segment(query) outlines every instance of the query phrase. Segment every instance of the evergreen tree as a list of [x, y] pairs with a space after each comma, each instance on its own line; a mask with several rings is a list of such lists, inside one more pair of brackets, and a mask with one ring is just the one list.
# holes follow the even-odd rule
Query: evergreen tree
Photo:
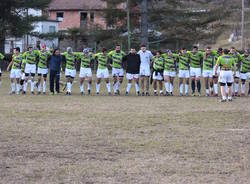
[[50, 2], [52, 0], [4, 0], [0, 1], [0, 52], [4, 52], [4, 44], [6, 36], [12, 36], [19, 37], [30, 32], [33, 28], [32, 23], [44, 19], [44, 17], [28, 15], [26, 13], [29, 8], [42, 10], [46, 8]]

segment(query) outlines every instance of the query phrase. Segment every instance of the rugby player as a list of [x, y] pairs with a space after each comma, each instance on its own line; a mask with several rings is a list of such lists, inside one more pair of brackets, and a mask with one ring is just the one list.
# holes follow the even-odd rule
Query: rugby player
[[[11, 67], [10, 77], [11, 83], [11, 90], [10, 95], [16, 94], [15, 93], [19, 95], [20, 91], [20, 87], [21, 69], [22, 61], [23, 59], [21, 54], [20, 53], [20, 48], [18, 47], [14, 49], [14, 53], [12, 57], [12, 61], [10, 63], [7, 68], [7, 72], [8, 70], [9, 72]], [[15, 83], [16, 81], [16, 85]]]
[[120, 94], [120, 85], [122, 84], [124, 75], [124, 72], [122, 64], [123, 58], [126, 54], [122, 51], [121, 50], [121, 46], [118, 44], [114, 50], [108, 53], [108, 57], [111, 59], [112, 63], [112, 68], [113, 84], [113, 88], [115, 96]]
[[47, 82], [48, 69], [48, 65], [49, 57], [51, 56], [51, 52], [46, 50], [46, 46], [44, 43], [41, 48], [42, 48], [41, 51], [37, 52], [39, 53], [38, 72], [37, 70], [38, 77], [38, 81], [36, 85], [37, 85], [38, 89], [38, 94], [41, 94], [41, 81], [43, 76], [43, 94], [46, 94]]
[[183, 96], [184, 80], [185, 78], [185, 95], [188, 96], [189, 94], [189, 80], [190, 76], [189, 69], [190, 60], [189, 59], [189, 54], [188, 56], [186, 48], [182, 48], [181, 51], [181, 52], [178, 56], [178, 60], [177, 60], [179, 67], [179, 88], [180, 96]]
[[141, 49], [138, 53], [140, 56], [141, 61], [140, 68], [141, 87], [141, 95], [143, 96], [145, 95], [144, 90], [144, 82], [146, 82], [146, 96], [149, 96], [149, 79], [151, 74], [150, 70], [151, 60], [153, 57], [153, 53], [152, 55], [151, 51], [147, 50], [145, 44], [141, 45]]
[[[246, 88], [245, 85], [248, 79], [249, 80], [250, 80], [250, 60], [249, 51], [250, 53], [249, 49], [246, 49], [243, 56], [242, 55], [241, 66], [240, 72], [241, 82], [241, 95], [244, 96], [245, 96], [245, 92]], [[249, 86], [248, 95], [250, 95], [250, 82], [249, 82]]]
[[[1, 68], [1, 64], [0, 66], [0, 86], [1, 88], [2, 78], [1, 80], [2, 75]], [[4, 55], [0, 53], [0, 62], [4, 59]]]
[[31, 46], [29, 46], [28, 51], [24, 52], [23, 55], [23, 59], [26, 60], [25, 63], [25, 71], [24, 69], [25, 75], [25, 82], [23, 88], [23, 94], [26, 94], [28, 83], [29, 76], [31, 79], [30, 85], [31, 87], [30, 89], [32, 94], [34, 94], [34, 90], [35, 82], [34, 84], [36, 71], [37, 60], [38, 56], [39, 56], [37, 50], [33, 50], [33, 47]]
[[218, 78], [220, 74], [220, 66], [218, 66], [216, 75], [215, 73], [216, 63], [218, 58], [222, 55], [223, 50], [222, 48], [218, 48], [218, 50], [214, 52], [213, 50], [212, 53], [215, 57], [215, 61], [213, 67], [214, 65], [213, 72], [213, 88], [214, 96], [218, 96]]
[[62, 56], [64, 56], [66, 61], [65, 75], [67, 80], [67, 90], [66, 95], [70, 96], [72, 91], [72, 86], [74, 79], [76, 75], [76, 59], [77, 55], [74, 53], [73, 52], [72, 48], [70, 47], [68, 47], [66, 52], [62, 53]]
[[98, 96], [100, 92], [101, 80], [102, 79], [104, 79], [106, 82], [106, 87], [109, 95], [111, 95], [111, 88], [109, 78], [109, 73], [108, 69], [109, 59], [106, 48], [103, 48], [101, 52], [94, 55], [97, 60], [98, 64], [97, 74], [96, 91], [96, 92]]
[[162, 83], [163, 79], [164, 63], [165, 60], [164, 59], [161, 55], [162, 54], [161, 51], [157, 51], [155, 56], [152, 58], [153, 64], [153, 84], [154, 92], [154, 96], [158, 96], [157, 89], [157, 82], [159, 83], [160, 95], [161, 96], [163, 96]]
[[78, 56], [80, 58], [78, 58], [81, 63], [80, 74], [79, 73], [80, 83], [80, 91], [81, 95], [83, 95], [85, 94], [84, 85], [85, 78], [87, 78], [88, 82], [88, 95], [90, 95], [91, 91], [92, 78], [91, 63], [93, 60], [94, 59], [88, 48], [85, 48], [82, 53]]
[[139, 89], [139, 78], [140, 66], [141, 62], [140, 57], [136, 52], [136, 50], [135, 48], [131, 48], [130, 53], [123, 58], [123, 62], [127, 63], [126, 64], [126, 73], [127, 71], [126, 77], [128, 81], [126, 91], [126, 96], [128, 96], [132, 85], [132, 81], [134, 80], [135, 84], [135, 88], [137, 96], [141, 95], [140, 94]]
[[205, 83], [206, 92], [206, 96], [212, 96], [213, 90], [213, 66], [215, 62], [215, 57], [212, 53], [211, 47], [208, 46], [205, 51], [203, 59], [203, 75]]
[[223, 55], [218, 58], [216, 65], [215, 71], [215, 75], [217, 75], [217, 70], [220, 65], [221, 67], [221, 69], [219, 79], [220, 84], [221, 88], [221, 92], [222, 98], [221, 102], [226, 102], [227, 98], [226, 96], [225, 85], [229, 86], [228, 87], [228, 101], [231, 102], [232, 100], [232, 86], [236, 72], [236, 68], [235, 59], [231, 56], [229, 55], [229, 51], [228, 49], [224, 49], [223, 51]]
[[202, 57], [203, 57], [201, 52], [199, 51], [197, 46], [193, 46], [192, 51], [189, 51], [187, 52], [190, 58], [190, 70], [191, 82], [192, 92], [192, 96], [195, 96], [195, 90], [197, 84], [198, 96], [201, 96], [201, 84], [200, 80], [201, 74], [202, 61]]
[[165, 59], [164, 66], [164, 77], [166, 93], [165, 95], [168, 96], [173, 96], [174, 82], [174, 80], [176, 76], [176, 59], [177, 55], [172, 53], [172, 51], [170, 50], [166, 50], [168, 51], [161, 56]]

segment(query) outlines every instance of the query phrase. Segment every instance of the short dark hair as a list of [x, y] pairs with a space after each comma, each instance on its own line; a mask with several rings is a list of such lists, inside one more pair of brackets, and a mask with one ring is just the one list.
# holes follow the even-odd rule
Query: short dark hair
[[106, 52], [108, 50], [106, 48], [102, 48], [102, 52]]
[[221, 52], [223, 51], [223, 48], [217, 48], [219, 49], [216, 51]]
[[141, 47], [146, 47], [146, 45], [145, 44], [141, 44]]
[[207, 46], [206, 49], [211, 49], [211, 47], [209, 46]]
[[122, 46], [120, 44], [116, 44], [116, 46]]
[[224, 54], [228, 54], [229, 52], [229, 50], [228, 49], [224, 49], [223, 52]]
[[20, 52], [20, 47], [16, 47], [15, 50], [19, 52]]
[[55, 52], [60, 50], [58, 49], [60, 48], [55, 48], [53, 51], [53, 55], [55, 55]]
[[156, 51], [156, 53], [162, 54], [162, 52], [163, 51], [160, 50]]
[[235, 49], [234, 45], [233, 47], [232, 45], [231, 49]]
[[193, 46], [193, 49], [198, 49], [198, 47], [197, 46]]

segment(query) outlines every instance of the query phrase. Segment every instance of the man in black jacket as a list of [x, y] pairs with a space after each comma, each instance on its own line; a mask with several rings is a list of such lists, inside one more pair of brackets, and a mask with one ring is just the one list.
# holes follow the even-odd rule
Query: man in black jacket
[[123, 58], [123, 61], [126, 62], [126, 69], [127, 75], [126, 75], [128, 82], [126, 91], [126, 95], [127, 97], [131, 89], [133, 78], [135, 82], [135, 86], [136, 92], [138, 96], [140, 95], [139, 88], [139, 76], [140, 66], [141, 62], [140, 57], [136, 52], [135, 48], [131, 48], [130, 53]]

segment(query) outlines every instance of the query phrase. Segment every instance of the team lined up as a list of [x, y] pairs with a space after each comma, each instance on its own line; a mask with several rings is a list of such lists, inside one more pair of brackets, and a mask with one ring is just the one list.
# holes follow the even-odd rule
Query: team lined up
[[[96, 93], [99, 94], [100, 90], [101, 79], [105, 80], [108, 93], [111, 95], [111, 87], [109, 79], [109, 66], [112, 66], [113, 86], [114, 94], [120, 95], [120, 85], [122, 84], [124, 75], [124, 68], [126, 68], [126, 75], [128, 82], [126, 92], [128, 96], [134, 79], [135, 83], [136, 95], [149, 96], [149, 79], [151, 75], [151, 69], [153, 70], [152, 77], [153, 81], [154, 95], [158, 95], [157, 86], [159, 83], [160, 95], [173, 95], [174, 85], [174, 80], [178, 71], [179, 83], [179, 96], [188, 95], [189, 87], [189, 79], [191, 78], [192, 95], [195, 95], [195, 91], [197, 86], [198, 95], [201, 96], [201, 83], [200, 81], [202, 74], [205, 80], [206, 96], [218, 96], [218, 80], [220, 83], [222, 96], [222, 100], [225, 101], [227, 95], [230, 102], [232, 99], [232, 85], [234, 83], [233, 94], [239, 96], [239, 83], [241, 80], [241, 95], [245, 95], [245, 83], [250, 77], [250, 61], [249, 50], [245, 50], [244, 54], [239, 54], [233, 46], [230, 50], [218, 48], [217, 52], [208, 47], [203, 51], [199, 51], [195, 45], [190, 52], [184, 48], [178, 53], [173, 53], [170, 49], [164, 53], [157, 51], [155, 56], [142, 45], [140, 51], [136, 52], [135, 48], [132, 48], [128, 54], [122, 51], [119, 44], [113, 51], [109, 52], [104, 48], [100, 53], [93, 53], [86, 49], [81, 52], [75, 52], [69, 47], [66, 52], [61, 53], [56, 48], [53, 52], [46, 50], [46, 45], [42, 45], [42, 50], [34, 50], [30, 46], [28, 51], [21, 54], [19, 48], [15, 48], [15, 50], [7, 70], [11, 70], [10, 74], [11, 84], [11, 94], [19, 94], [22, 89], [24, 95], [27, 91], [28, 81], [30, 77], [31, 93], [34, 94], [35, 80], [35, 74], [38, 73], [38, 80], [37, 84], [38, 90], [38, 94], [46, 93], [46, 87], [47, 75], [50, 68], [50, 90], [51, 94], [59, 93], [59, 85], [62, 62], [65, 62], [65, 75], [67, 79], [67, 95], [71, 95], [73, 81], [76, 76], [76, 70], [77, 62], [81, 62], [80, 76], [80, 91], [83, 96], [85, 94], [84, 83], [86, 78], [88, 82], [88, 94], [91, 94], [92, 77], [91, 64], [96, 61], [98, 62], [97, 72]], [[56, 81], [56, 93], [54, 90], [54, 81]], [[163, 91], [163, 80], [165, 84], [165, 94]], [[139, 86], [139, 78], [141, 81], [141, 90]], [[0, 53], [0, 61], [4, 58]], [[146, 83], [146, 90], [144, 90], [144, 83]], [[43, 85], [41, 83], [43, 77]]]

